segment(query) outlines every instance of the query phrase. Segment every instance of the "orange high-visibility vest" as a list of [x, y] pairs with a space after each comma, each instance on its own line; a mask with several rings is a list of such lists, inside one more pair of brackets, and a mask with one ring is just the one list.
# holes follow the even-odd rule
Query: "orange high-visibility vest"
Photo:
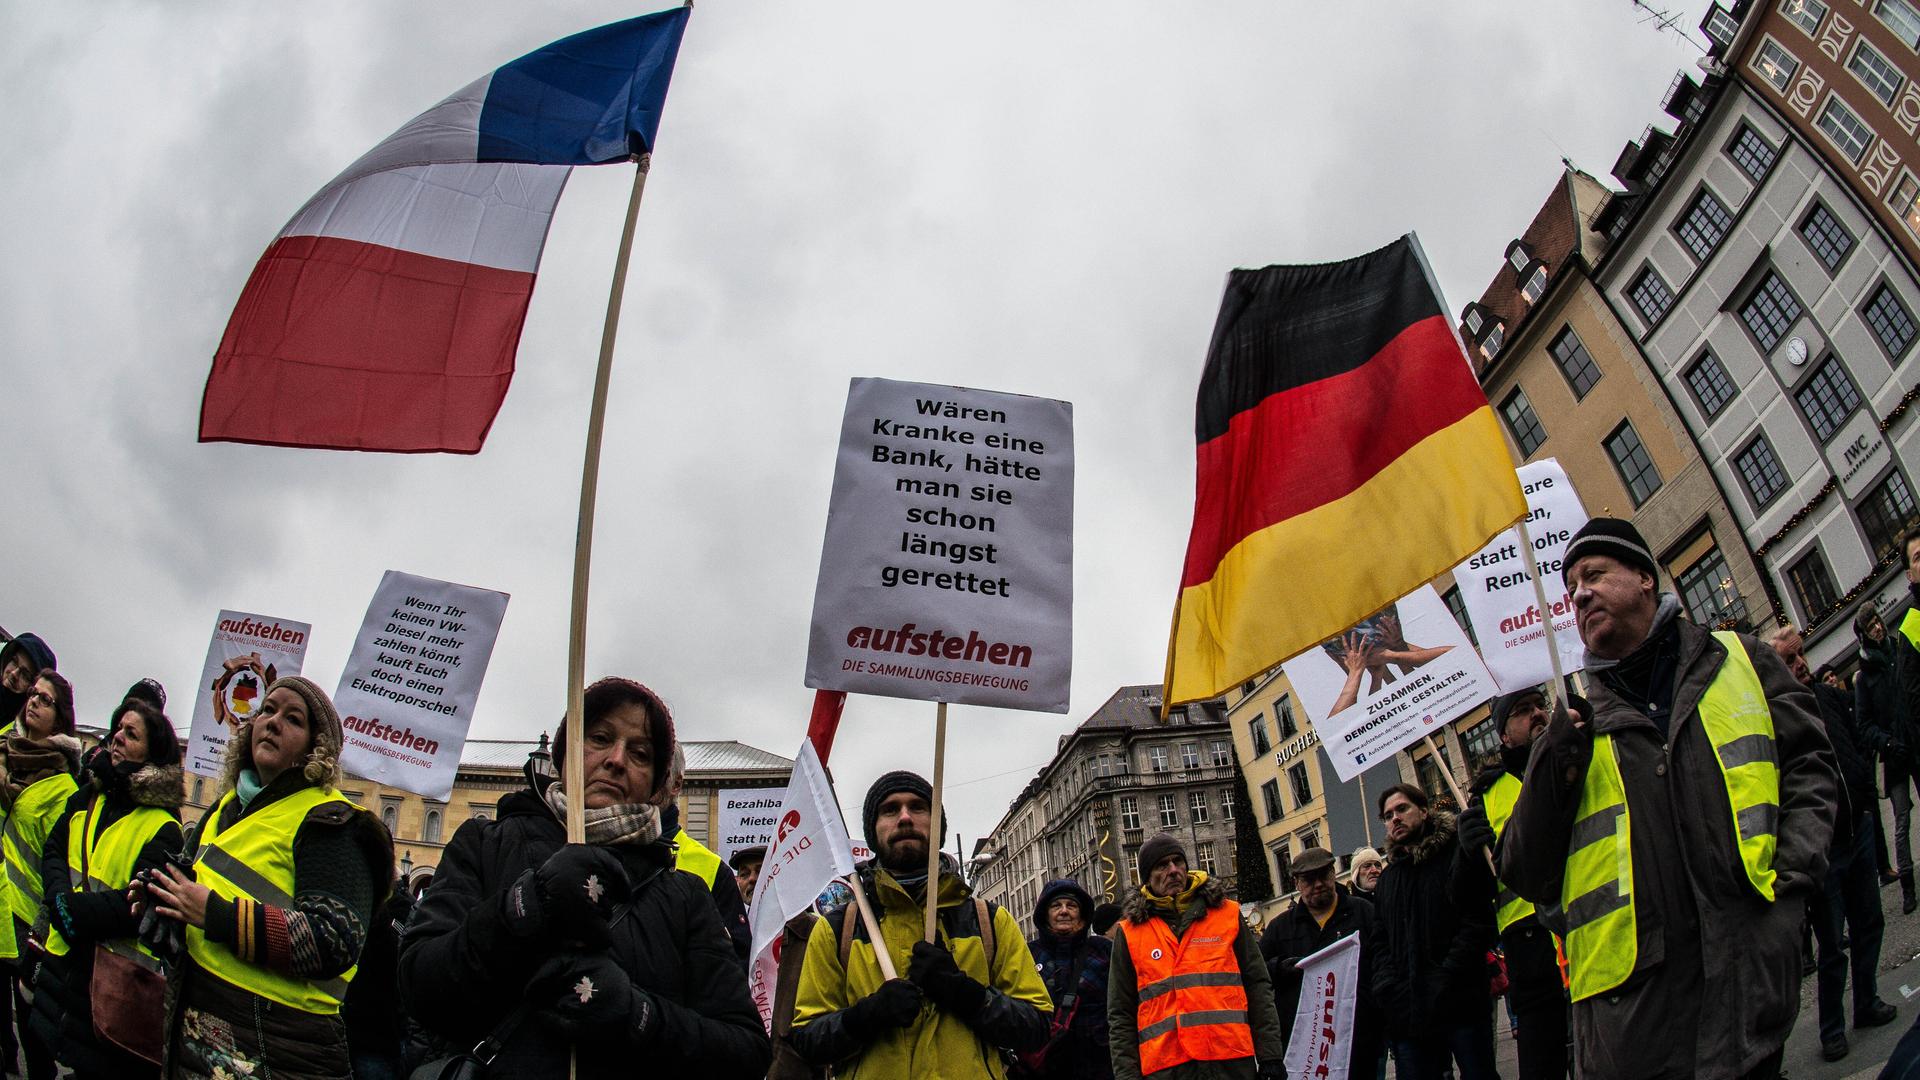
[[1150, 917], [1145, 924], [1126, 923], [1124, 928], [1138, 984], [1137, 1025], [1141, 1073], [1150, 1074], [1190, 1061], [1246, 1059], [1254, 1055], [1253, 1036], [1248, 1020], [1248, 1001], [1234, 947], [1242, 925], [1237, 905], [1223, 901], [1190, 926], [1183, 937], [1176, 939], [1167, 920]]

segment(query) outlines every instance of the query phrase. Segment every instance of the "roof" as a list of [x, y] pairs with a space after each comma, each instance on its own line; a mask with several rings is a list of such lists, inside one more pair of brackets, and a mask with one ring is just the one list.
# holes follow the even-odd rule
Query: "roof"
[[[714, 772], [791, 771], [793, 760], [737, 741], [688, 741], [683, 744], [689, 774]], [[468, 739], [462, 753], [461, 768], [498, 768], [518, 770], [530, 754], [541, 745], [535, 740]]]
[[[1171, 723], [1160, 720], [1162, 684], [1122, 686], [1075, 730], [1074, 734], [1129, 730], [1165, 728]], [[1184, 707], [1195, 723], [1225, 722], [1221, 701], [1192, 702]]]
[[[1518, 239], [1530, 254], [1529, 269], [1536, 261], [1545, 265], [1550, 282], [1574, 257], [1591, 266], [1605, 242], [1590, 226], [1597, 207], [1609, 197], [1609, 191], [1591, 176], [1569, 165], [1553, 183], [1550, 193]], [[1523, 273], [1503, 256], [1499, 269], [1477, 301], [1490, 319], [1505, 325], [1506, 340], [1512, 341], [1535, 305], [1522, 298]], [[1476, 367], [1483, 371], [1492, 364], [1474, 349]], [[1461, 335], [1472, 343], [1474, 335], [1462, 322]]]

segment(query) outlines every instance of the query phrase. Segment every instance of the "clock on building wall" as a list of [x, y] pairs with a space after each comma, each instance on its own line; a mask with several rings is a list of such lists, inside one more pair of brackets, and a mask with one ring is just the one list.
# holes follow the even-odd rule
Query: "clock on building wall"
[[1796, 366], [1803, 365], [1808, 358], [1809, 352], [1807, 344], [1803, 338], [1796, 336], [1788, 340], [1786, 347], [1786, 356], [1789, 362]]

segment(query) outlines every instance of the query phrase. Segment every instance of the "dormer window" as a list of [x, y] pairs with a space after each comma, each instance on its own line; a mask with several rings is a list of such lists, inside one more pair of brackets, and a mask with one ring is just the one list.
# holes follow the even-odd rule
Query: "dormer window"
[[1504, 324], [1496, 321], [1480, 345], [1480, 350], [1484, 358], [1491, 360], [1495, 358], [1503, 344], [1504, 338]]
[[1463, 322], [1467, 329], [1470, 336], [1478, 338], [1485, 321], [1478, 303], [1468, 305], [1463, 317]]
[[1508, 263], [1517, 274], [1523, 273], [1532, 259], [1532, 255], [1523, 241], [1515, 240], [1509, 245], [1506, 256]]
[[1716, 4], [1710, 10], [1700, 26], [1703, 31], [1722, 51], [1730, 46], [1738, 29], [1738, 21], [1724, 8]]
[[1548, 275], [1546, 265], [1539, 262], [1527, 278], [1521, 290], [1522, 298], [1529, 304], [1536, 302], [1543, 293], [1546, 287]]

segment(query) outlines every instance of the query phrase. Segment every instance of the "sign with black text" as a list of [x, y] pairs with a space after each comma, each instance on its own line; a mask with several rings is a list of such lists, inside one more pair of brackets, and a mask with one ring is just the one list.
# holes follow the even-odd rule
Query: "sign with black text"
[[[1550, 681], [1552, 669], [1543, 619], [1532, 577], [1526, 572], [1520, 529], [1508, 529], [1454, 570], [1455, 580], [1486, 665], [1504, 694]], [[1562, 560], [1572, 538], [1589, 519], [1558, 460], [1544, 459], [1520, 467], [1517, 472], [1528, 502], [1527, 528], [1545, 590], [1563, 673], [1581, 670], [1586, 662], [1572, 600], [1562, 578]]]

